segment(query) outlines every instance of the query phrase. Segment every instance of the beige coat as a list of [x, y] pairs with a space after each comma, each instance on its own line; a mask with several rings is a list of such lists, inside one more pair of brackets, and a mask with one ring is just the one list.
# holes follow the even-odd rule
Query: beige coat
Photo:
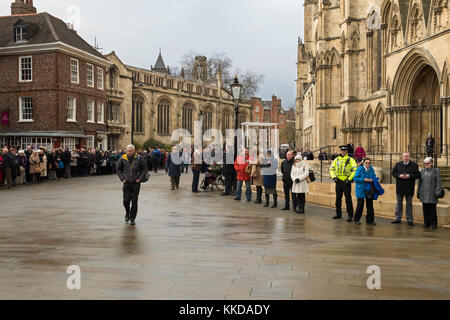
[[43, 160], [40, 164], [41, 172], [40, 176], [43, 177], [47, 177], [47, 158], [44, 154], [43, 156]]
[[252, 174], [253, 173], [256, 172], [257, 177], [252, 177], [252, 185], [256, 186], [258, 187], [263, 186], [263, 177], [261, 171], [261, 166], [260, 168], [261, 163], [260, 161], [260, 157], [258, 157], [258, 159], [256, 163], [252, 163], [252, 161], [250, 166]]
[[30, 174], [36, 174], [36, 168], [39, 167], [40, 169], [40, 161], [39, 156], [31, 155], [29, 159], [30, 165]]
[[[292, 193], [308, 193], [309, 191], [307, 180], [309, 176], [309, 170], [310, 170], [309, 166], [306, 161], [302, 160], [298, 165], [295, 162], [292, 168], [291, 175], [291, 176], [293, 183], [292, 189]], [[296, 179], [300, 179], [300, 183], [296, 183], [295, 181]]]

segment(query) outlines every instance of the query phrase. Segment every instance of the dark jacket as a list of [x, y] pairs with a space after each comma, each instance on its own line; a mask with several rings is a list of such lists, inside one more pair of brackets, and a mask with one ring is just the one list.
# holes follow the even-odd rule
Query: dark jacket
[[179, 157], [179, 161], [176, 162], [179, 164], [174, 163], [172, 160], [173, 153], [169, 153], [171, 154], [168, 154], [168, 157], [166, 165], [166, 169], [168, 169], [168, 175], [171, 177], [179, 177], [181, 176], [181, 172], [182, 160], [180, 156]]
[[292, 186], [293, 180], [292, 182], [291, 173], [292, 167], [294, 163], [294, 159], [288, 160], [287, 159], [283, 161], [281, 165], [281, 171], [283, 176], [282, 180], [284, 184], [291, 186]]
[[71, 158], [71, 152], [69, 150], [62, 152], [62, 160], [65, 166], [70, 166]]
[[[394, 167], [392, 171], [392, 175], [396, 180], [396, 194], [403, 195], [414, 196], [415, 180], [420, 178], [420, 173], [418, 169], [418, 165], [414, 162], [410, 161], [406, 167], [404, 162], [400, 160]], [[411, 178], [407, 179], [402, 179], [398, 177], [402, 174], [409, 174]]]
[[129, 183], [133, 183], [137, 180], [143, 181], [148, 171], [147, 165], [142, 157], [137, 154], [135, 154], [134, 158], [130, 161], [128, 158], [127, 153], [121, 157], [117, 164], [117, 173], [121, 181], [125, 180], [125, 181]]
[[8, 152], [2, 156], [3, 158], [3, 166], [6, 167], [17, 167], [18, 165], [17, 157], [10, 152]]
[[[235, 151], [231, 150], [227, 152], [224, 152], [223, 157], [223, 174], [230, 173], [228, 174], [235, 173], [234, 162], [234, 152]], [[231, 163], [227, 163], [227, 154], [230, 160], [229, 162]]]

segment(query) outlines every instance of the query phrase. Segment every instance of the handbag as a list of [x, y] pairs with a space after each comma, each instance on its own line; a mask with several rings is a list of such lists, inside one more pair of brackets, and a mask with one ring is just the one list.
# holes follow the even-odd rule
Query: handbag
[[41, 170], [40, 166], [36, 166], [38, 167], [35, 167], [34, 172], [34, 174], [41, 174]]
[[[444, 188], [441, 188], [441, 190], [438, 196], [436, 197], [439, 199], [441, 199], [445, 197], [445, 192]], [[435, 174], [436, 182], [437, 180], [437, 170], [433, 170], [434, 176]]]
[[308, 178], [310, 182], [309, 183], [315, 182], [316, 180], [314, 173], [311, 169], [309, 172], [309, 176]]

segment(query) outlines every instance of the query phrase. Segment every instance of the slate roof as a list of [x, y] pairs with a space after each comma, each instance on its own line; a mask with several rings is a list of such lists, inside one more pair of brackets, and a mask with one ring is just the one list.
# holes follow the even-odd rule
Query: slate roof
[[89, 44], [74, 31], [68, 28], [65, 22], [45, 12], [41, 13], [5, 16], [0, 17], [0, 48], [10, 47], [18, 45], [14, 41], [14, 31], [13, 27], [19, 20], [39, 27], [36, 31], [24, 45], [44, 44], [48, 43], [61, 42], [91, 54], [99, 58], [106, 59], [103, 54], [99, 52]]

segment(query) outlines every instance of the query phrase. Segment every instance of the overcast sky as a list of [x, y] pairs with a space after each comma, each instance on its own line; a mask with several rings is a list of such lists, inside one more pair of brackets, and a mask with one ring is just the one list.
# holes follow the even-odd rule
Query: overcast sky
[[[245, 70], [251, 70], [265, 75], [265, 82], [257, 95], [266, 100], [270, 100], [273, 93], [282, 98], [283, 107], [295, 106], [296, 77], [297, 37], [303, 35], [303, 0], [121, 0], [34, 0], [34, 4], [39, 13], [45, 11], [67, 22], [70, 17], [75, 17], [75, 25], [80, 28], [79, 33], [86, 41], [93, 45], [95, 36], [104, 54], [115, 51], [124, 63], [147, 68], [155, 64], [160, 46], [166, 65], [179, 67], [182, 55], [192, 50], [208, 56], [214, 52], [225, 52], [233, 60], [235, 67]], [[10, 14], [10, 4], [14, 0], [1, 0], [0, 5], [0, 16]], [[80, 19], [76, 19], [78, 10]]]

